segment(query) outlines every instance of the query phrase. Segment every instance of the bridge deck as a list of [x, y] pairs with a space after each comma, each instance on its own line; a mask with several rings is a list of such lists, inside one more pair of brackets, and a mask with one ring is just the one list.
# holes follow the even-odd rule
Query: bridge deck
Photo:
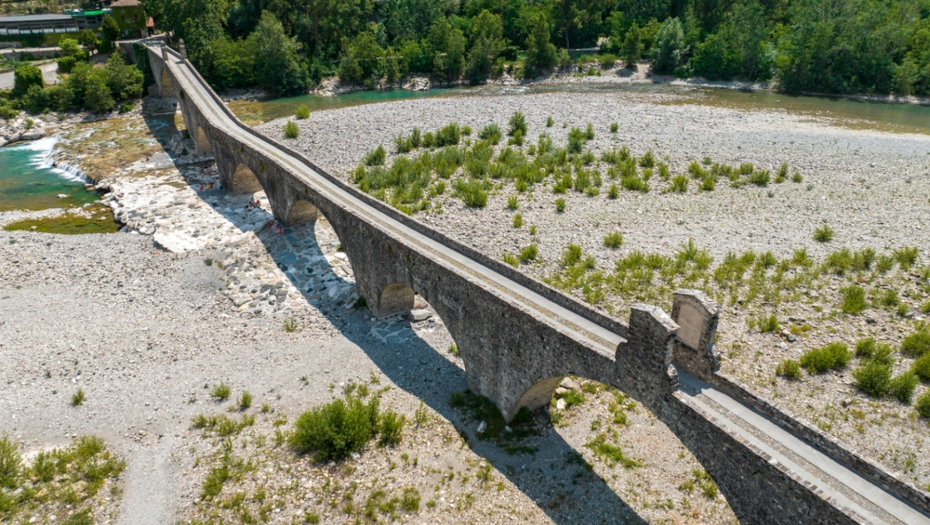
[[[442, 244], [390, 217], [315, 171], [302, 161], [283, 150], [272, 140], [252, 135], [238, 119], [231, 118], [188, 66], [172, 57], [168, 65], [186, 95], [197, 99], [199, 108], [212, 124], [242, 141], [247, 142], [300, 177], [301, 181], [333, 201], [426, 253], [469, 278], [495, 290], [589, 343], [605, 355], [613, 358], [617, 346], [625, 340], [619, 335], [553, 302], [461, 253]], [[817, 487], [825, 497], [858, 514], [867, 522], [916, 525], [930, 525], [930, 517], [869, 480], [859, 475], [725, 393], [679, 368], [682, 400], [716, 419], [736, 435], [771, 457], [770, 462], [781, 464], [807, 484]]]
[[770, 462], [781, 464], [807, 484], [815, 486], [839, 505], [855, 512], [870, 523], [885, 523], [897, 525], [930, 525], [930, 518], [877, 485], [837, 462], [816, 448], [811, 446], [750, 408], [711, 385], [679, 368], [681, 391], [688, 401], [724, 424], [736, 435], [771, 457]]

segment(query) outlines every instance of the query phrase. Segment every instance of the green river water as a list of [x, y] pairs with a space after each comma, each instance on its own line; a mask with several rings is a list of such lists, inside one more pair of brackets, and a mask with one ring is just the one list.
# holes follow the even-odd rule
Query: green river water
[[[739, 90], [644, 84], [624, 86], [588, 84], [523, 87], [488, 86], [472, 88], [437, 89], [417, 92], [403, 90], [354, 92], [334, 97], [306, 96], [260, 101], [233, 100], [229, 107], [249, 125], [292, 115], [301, 104], [307, 104], [314, 111], [383, 102], [430, 97], [506, 95], [554, 92], [653, 93], [676, 95], [662, 104], [694, 104], [751, 111], [776, 110], [814, 118], [827, 118], [835, 125], [855, 129], [863, 129], [897, 133], [930, 134], [930, 107], [915, 105], [893, 104], [824, 97], [791, 96], [772, 92], [743, 92]], [[53, 167], [50, 160], [55, 140], [50, 138], [31, 143], [0, 147], [0, 211], [15, 209], [44, 209], [58, 207], [79, 206], [97, 199], [97, 195], [85, 189], [83, 178], [78, 174]]]

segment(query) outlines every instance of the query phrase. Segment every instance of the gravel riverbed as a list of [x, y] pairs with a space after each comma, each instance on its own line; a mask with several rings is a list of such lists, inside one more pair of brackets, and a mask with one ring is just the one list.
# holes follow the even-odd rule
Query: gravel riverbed
[[[556, 426], [542, 413], [533, 424], [538, 434], [516, 443], [535, 452], [511, 454], [475, 435], [480, 422], [449, 406], [450, 396], [466, 386], [461, 360], [450, 352], [451, 338], [424, 302], [413, 316], [374, 321], [355, 302], [352, 270], [326, 220], [279, 234], [267, 228], [267, 210], [245, 211], [250, 196], [232, 197], [208, 185], [216, 180], [210, 162], [183, 155], [169, 156], [150, 138], [131, 153], [151, 160], [120, 161], [121, 137], [113, 135], [92, 152], [106, 161], [94, 178], [110, 189], [104, 200], [127, 226], [126, 234], [66, 236], [0, 231], [0, 414], [0, 431], [17, 440], [23, 452], [64, 444], [75, 435], [98, 434], [128, 462], [116, 523], [139, 524], [213, 519], [228, 522], [266, 515], [270, 523], [291, 523], [316, 513], [324, 523], [351, 523], [371, 500], [385, 504], [413, 487], [423, 499], [418, 511], [394, 512], [398, 522], [567, 523], [735, 523], [724, 499], [702, 481], [699, 464], [665, 427], [642, 409], [622, 403], [626, 423], [620, 422], [617, 395], [578, 380], [559, 395]], [[802, 246], [817, 260], [838, 248], [888, 250], [911, 245], [920, 249], [919, 265], [927, 265], [930, 137], [856, 131], [779, 112], [747, 112], [676, 103], [675, 95], [550, 93], [537, 95], [436, 98], [316, 112], [302, 122], [297, 147], [334, 175], [347, 175], [371, 149], [417, 127], [428, 132], [454, 121], [478, 130], [492, 121], [504, 129], [513, 111], [526, 113], [531, 143], [543, 131], [563, 145], [569, 127], [595, 125], [594, 152], [627, 144], [635, 156], [651, 150], [680, 174], [694, 158], [774, 169], [786, 161], [805, 181], [719, 189], [704, 194], [662, 194], [658, 178], [649, 193], [622, 192], [615, 201], [568, 191], [566, 213], [556, 214], [551, 191], [542, 184], [518, 198], [526, 226], [516, 229], [505, 203], [512, 187], [492, 193], [486, 208], [474, 211], [447, 194], [440, 214], [419, 213], [416, 218], [495, 257], [536, 241], [542, 261], [520, 268], [540, 278], [555, 272], [564, 246], [576, 242], [604, 268], [632, 250], [672, 255], [690, 238], [716, 258], [750, 249], [786, 257]], [[879, 333], [895, 344], [920, 320], [877, 310], [850, 322], [805, 304], [792, 317], [815, 327], [789, 344], [785, 336], [746, 329], [746, 311], [728, 305], [720, 329], [725, 371], [809, 420], [827, 422], [821, 428], [922, 486], [930, 479], [926, 424], [890, 401], [843, 403], [857, 398], [848, 373], [807, 378], [795, 387], [772, 377], [775, 362], [831, 340]], [[351, 382], [384, 389], [381, 404], [408, 416], [403, 443], [395, 448], [370, 447], [342, 464], [316, 464], [276, 444], [276, 430], [287, 430], [302, 410], [339, 396]], [[202, 499], [202, 488], [226, 450], [225, 440], [192, 427], [191, 418], [198, 415], [255, 415], [255, 422], [232, 435], [233, 455], [255, 466], [224, 486], [217, 500]], [[894, 270], [884, 285], [914, 292], [901, 298], [916, 308], [928, 297], [910, 272]], [[625, 466], [595, 455], [591, 443], [601, 435], [634, 461]], [[812, 242], [812, 231], [826, 221], [837, 233], [832, 244]], [[220, 381], [232, 387], [231, 400], [217, 403], [208, 393]], [[609, 251], [599, 240], [613, 230], [623, 233], [623, 247]], [[256, 397], [250, 410], [230, 414], [244, 389]], [[69, 158], [92, 174], [92, 157], [72, 152]], [[574, 407], [563, 402], [568, 391], [585, 392], [585, 402]], [[117, 127], [146, 134], [140, 118], [133, 117]], [[80, 387], [88, 394], [83, 406], [72, 407], [67, 400]], [[259, 127], [281, 141], [282, 120]], [[865, 426], [843, 413], [868, 408]], [[94, 143], [93, 128], [76, 128], [75, 133]], [[883, 446], [881, 433], [893, 432], [895, 447]], [[16, 212], [0, 216], [4, 223], [24, 216]], [[350, 488], [357, 506], [345, 510]], [[607, 131], [611, 121], [620, 124], [616, 136]], [[828, 280], [820, 295], [834, 293]]]

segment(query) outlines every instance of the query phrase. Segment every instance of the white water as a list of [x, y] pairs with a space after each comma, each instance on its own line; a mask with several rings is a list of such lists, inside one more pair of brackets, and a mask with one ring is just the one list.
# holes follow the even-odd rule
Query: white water
[[59, 140], [55, 137], [47, 137], [42, 139], [25, 143], [10, 147], [9, 149], [34, 152], [36, 153], [31, 156], [30, 164], [34, 167], [48, 170], [66, 180], [74, 182], [85, 183], [89, 183], [87, 177], [78, 169], [60, 162], [56, 165], [56, 160], [54, 154], [55, 146]]

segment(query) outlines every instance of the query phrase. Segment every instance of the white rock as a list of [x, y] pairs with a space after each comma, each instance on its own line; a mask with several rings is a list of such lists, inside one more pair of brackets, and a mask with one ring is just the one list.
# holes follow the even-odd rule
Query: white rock
[[566, 407], [566, 403], [564, 399], [558, 399], [556, 404], [556, 408], [559, 410], [564, 410]]
[[487, 425], [485, 421], [482, 421], [479, 425], [477, 429], [477, 433], [483, 433], [487, 430]]
[[429, 319], [433, 314], [431, 311], [423, 309], [415, 309], [410, 311], [409, 316], [410, 319], [415, 322], [423, 321]]

